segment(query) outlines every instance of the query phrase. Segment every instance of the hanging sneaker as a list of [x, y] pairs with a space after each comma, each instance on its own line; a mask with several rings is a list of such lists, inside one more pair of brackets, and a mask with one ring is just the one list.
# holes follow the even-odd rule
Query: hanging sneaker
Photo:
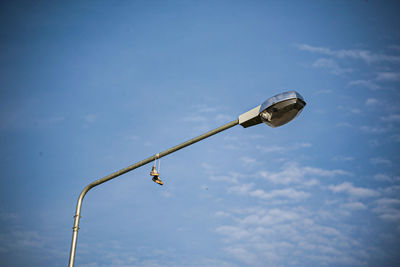
[[160, 185], [163, 185], [164, 184], [161, 179], [160, 180], [158, 176], [154, 176], [152, 179], [154, 182]]
[[159, 172], [156, 170], [155, 166], [153, 166], [150, 173], [151, 176], [159, 176]]

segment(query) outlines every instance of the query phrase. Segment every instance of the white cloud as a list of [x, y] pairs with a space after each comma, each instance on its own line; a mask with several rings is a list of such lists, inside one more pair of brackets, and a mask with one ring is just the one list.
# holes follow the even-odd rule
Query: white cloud
[[374, 179], [378, 181], [387, 182], [399, 182], [400, 180], [400, 176], [390, 176], [386, 174], [379, 173], [379, 174], [374, 175]]
[[333, 160], [338, 161], [353, 161], [354, 159], [354, 157], [348, 156], [339, 155], [334, 157], [333, 156]]
[[214, 107], [210, 107], [205, 105], [198, 105], [193, 108], [197, 109], [197, 112], [202, 113], [209, 113], [216, 112], [218, 109]]
[[316, 95], [325, 94], [331, 94], [332, 92], [332, 90], [331, 90], [325, 89], [327, 90], [319, 90], [313, 93]]
[[25, 251], [35, 249], [42, 249], [44, 246], [44, 242], [43, 237], [37, 231], [33, 231], [12, 230], [4, 234], [0, 235], [0, 251], [9, 252], [19, 250]]
[[400, 221], [400, 210], [396, 209], [387, 209], [382, 213], [381, 213], [379, 217], [383, 220], [388, 221], [396, 221], [396, 222]]
[[5, 212], [0, 210], [0, 220], [6, 222], [11, 221], [9, 222], [16, 220], [18, 217], [19, 216], [15, 213], [11, 213]]
[[387, 122], [400, 122], [400, 114], [389, 114], [391, 115], [381, 117], [381, 120]]
[[291, 188], [287, 188], [283, 189], [279, 189], [273, 190], [267, 192], [261, 189], [259, 189], [249, 192], [250, 196], [262, 199], [263, 199], [286, 198], [300, 201], [307, 198], [311, 195], [310, 194], [303, 191], [301, 191]]
[[400, 222], [400, 199], [394, 198], [381, 198], [376, 201], [377, 205], [378, 206], [372, 210], [377, 213], [378, 213], [380, 218], [385, 221], [394, 222], [392, 221], [399, 222]]
[[381, 72], [377, 74], [377, 78], [375, 78], [379, 81], [396, 81], [400, 80], [400, 73], [398, 72]]
[[359, 86], [368, 88], [372, 90], [376, 90], [380, 89], [380, 86], [373, 82], [374, 81], [368, 80], [353, 80], [355, 81], [351, 81], [346, 85], [351, 86]]
[[374, 174], [374, 179], [378, 181], [385, 181], [387, 182], [392, 180], [390, 176], [386, 174], [376, 174], [375, 176]]
[[391, 161], [385, 158], [379, 157], [375, 157], [377, 158], [371, 158], [370, 161], [372, 164], [376, 165], [380, 164], [389, 165], [392, 163]]
[[396, 134], [392, 136], [391, 135], [391, 139], [396, 142], [400, 142], [400, 134]]
[[183, 117], [183, 119], [182, 120], [186, 122], [192, 122], [196, 123], [201, 122], [206, 122], [207, 120], [208, 119], [204, 116], [200, 115], [190, 115]]
[[140, 139], [140, 137], [135, 135], [128, 135], [130, 136], [125, 136], [125, 139], [128, 140], [132, 141], [136, 141]]
[[257, 145], [256, 148], [257, 149], [265, 153], [269, 153], [274, 152], [282, 153], [288, 150], [286, 149], [288, 148], [281, 146], [275, 145], [263, 146]]
[[301, 166], [296, 163], [288, 163], [283, 166], [281, 171], [276, 172], [264, 171], [260, 171], [257, 175], [269, 182], [276, 184], [283, 184], [285, 185], [293, 183], [303, 183], [305, 182], [304, 178], [319, 177], [349, 176], [353, 175], [346, 171], [338, 169], [334, 170], [327, 170], [319, 168], [312, 167], [306, 166]]
[[275, 152], [280, 153], [284, 153], [290, 151], [296, 150], [304, 148], [308, 148], [312, 146], [310, 143], [295, 143], [297, 144], [283, 146], [275, 145], [271, 145], [265, 146], [257, 145], [256, 148], [262, 152], [267, 153]]
[[378, 204], [383, 206], [394, 205], [399, 205], [400, 207], [400, 199], [390, 198], [380, 198], [382, 199], [378, 199], [377, 202]]
[[214, 213], [214, 216], [217, 217], [229, 217], [230, 215], [230, 213], [223, 211], [218, 211]]
[[217, 233], [229, 236], [229, 238], [235, 240], [239, 240], [249, 236], [249, 232], [246, 230], [240, 227], [236, 226], [221, 226], [216, 229], [216, 231]]
[[353, 108], [347, 107], [339, 106], [338, 109], [341, 110], [347, 111], [354, 114], [360, 114], [361, 112], [361, 110], [357, 108]]
[[244, 218], [239, 220], [240, 224], [253, 225], [271, 225], [284, 222], [291, 221], [299, 220], [301, 218], [299, 214], [296, 212], [288, 210], [280, 209], [274, 208], [276, 209], [271, 209], [247, 216]]
[[385, 133], [389, 130], [387, 128], [381, 127], [375, 127], [369, 126], [363, 125], [365, 126], [361, 126], [360, 129], [362, 131], [369, 134], [380, 134]]
[[337, 127], [353, 128], [352, 127], [352, 125], [350, 123], [346, 122], [339, 122], [341, 123], [337, 123], [336, 126]]
[[375, 191], [376, 190], [366, 188], [358, 187], [353, 186], [352, 183], [346, 182], [341, 183], [343, 184], [335, 185], [330, 185], [329, 188], [332, 192], [337, 193], [345, 193], [352, 197], [358, 198], [375, 197], [380, 195], [379, 192]]
[[232, 173], [228, 175], [213, 175], [209, 176], [210, 180], [214, 181], [230, 183], [237, 184], [238, 182], [238, 180], [236, 176], [235, 177]]
[[97, 115], [93, 114], [87, 114], [84, 118], [87, 123], [92, 123], [96, 121], [97, 117]]
[[331, 59], [321, 58], [317, 60], [312, 64], [312, 67], [317, 68], [321, 68], [326, 69], [330, 71], [330, 73], [338, 75], [346, 73], [353, 72], [353, 69], [349, 68], [344, 68], [340, 67], [338, 63]]
[[164, 197], [166, 198], [170, 198], [174, 196], [173, 195], [171, 192], [166, 191], [162, 191], [160, 194]]
[[381, 190], [386, 196], [396, 196], [400, 195], [400, 185], [393, 185], [388, 187], [387, 187]]
[[253, 165], [258, 162], [257, 161], [257, 160], [253, 158], [245, 156], [240, 158], [240, 160], [244, 163], [242, 164], [249, 165]]
[[298, 265], [307, 261], [307, 265], [317, 265], [326, 264], [334, 266], [342, 264], [359, 265], [369, 256], [362, 250], [371, 248], [353, 237], [349, 231], [355, 228], [346, 226], [339, 228], [335, 216], [319, 223], [318, 217], [320, 212], [314, 213], [301, 207], [293, 208], [288, 207], [271, 209], [260, 207], [241, 209], [236, 212], [237, 217], [232, 220], [232, 225], [225, 225], [216, 228], [216, 232], [221, 235], [227, 246], [225, 250], [230, 256], [234, 256], [235, 251], [242, 255], [236, 258], [247, 266], [264, 266], [267, 261], [269, 266], [283, 266]]
[[220, 109], [216, 107], [212, 107], [205, 105], [197, 105], [193, 106], [192, 112], [182, 118], [183, 122], [201, 123], [205, 123], [213, 120], [217, 122], [224, 122], [233, 120], [233, 117], [230, 115], [226, 115], [221, 113], [217, 113]]
[[400, 51], [400, 45], [390, 45], [389, 48], [399, 51]]
[[255, 185], [252, 183], [248, 184], [243, 184], [235, 186], [228, 188], [228, 192], [232, 193], [243, 194], [248, 194], [253, 187]]
[[366, 63], [381, 62], [400, 62], [400, 57], [396, 56], [381, 54], [377, 54], [367, 50], [353, 49], [347, 50], [341, 49], [343, 50], [333, 50], [329, 48], [325, 47], [318, 47], [305, 44], [297, 45], [298, 49], [309, 52], [314, 53], [328, 55], [333, 57], [342, 58], [346, 58], [359, 59], [365, 61]]
[[241, 247], [226, 247], [224, 250], [229, 254], [235, 258], [251, 266], [257, 265], [257, 258], [255, 254], [248, 251], [245, 248]]
[[202, 164], [201, 162], [201, 167], [205, 169], [207, 171], [212, 171], [213, 169], [213, 165], [209, 164], [210, 163], [203, 162]]
[[368, 207], [364, 204], [360, 202], [351, 202], [349, 203], [343, 204], [341, 207], [348, 210], [366, 210], [367, 208]]
[[365, 105], [368, 106], [373, 106], [379, 103], [379, 101], [377, 99], [373, 98], [369, 98], [365, 101]]
[[351, 113], [356, 114], [360, 114], [361, 112], [361, 110], [357, 108], [350, 108], [348, 109]]

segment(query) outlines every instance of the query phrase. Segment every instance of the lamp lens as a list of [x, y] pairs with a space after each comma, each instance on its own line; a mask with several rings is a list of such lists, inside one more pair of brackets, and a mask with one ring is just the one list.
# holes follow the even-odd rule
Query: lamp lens
[[295, 99], [290, 99], [276, 103], [269, 107], [265, 110], [261, 112], [260, 116], [263, 122], [273, 127], [278, 127], [283, 125], [289, 122], [295, 118], [301, 112], [305, 105], [305, 102], [297, 98], [293, 98]]

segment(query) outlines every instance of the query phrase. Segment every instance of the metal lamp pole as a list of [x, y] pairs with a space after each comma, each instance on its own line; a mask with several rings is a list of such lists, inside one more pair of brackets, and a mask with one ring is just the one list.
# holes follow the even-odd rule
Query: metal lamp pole
[[82, 191], [79, 196], [77, 203], [73, 229], [73, 232], [71, 246], [69, 262], [69, 267], [74, 267], [75, 254], [76, 250], [80, 218], [82, 202], [86, 194], [90, 189], [119, 176], [135, 169], [151, 162], [155, 160], [163, 157], [185, 147], [193, 144], [206, 138], [237, 125], [240, 121], [237, 119], [220, 127], [203, 134], [171, 148], [136, 163], [102, 178], [95, 181], [86, 186]]
[[306, 104], [301, 95], [294, 91], [293, 91], [280, 94], [270, 98], [261, 105], [239, 116], [239, 118], [224, 125], [178, 145], [159, 153], [145, 159], [93, 182], [88, 185], [83, 189], [78, 198], [74, 220], [73, 232], [69, 260], [69, 267], [73, 267], [74, 265], [80, 218], [82, 203], [85, 196], [90, 189], [135, 169], [174, 152], [232, 127], [239, 124], [246, 128], [263, 122], [272, 127], [278, 127], [288, 122], [297, 116]]

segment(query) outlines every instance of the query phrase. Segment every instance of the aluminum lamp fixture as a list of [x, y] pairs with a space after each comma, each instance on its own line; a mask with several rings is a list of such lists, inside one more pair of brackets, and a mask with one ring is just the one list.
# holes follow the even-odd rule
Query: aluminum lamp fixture
[[239, 124], [245, 128], [253, 126], [262, 123], [262, 122], [272, 127], [278, 127], [283, 125], [289, 122], [299, 115], [303, 109], [306, 103], [301, 95], [295, 91], [290, 91], [278, 94], [268, 99], [262, 104], [251, 110], [239, 116]]

